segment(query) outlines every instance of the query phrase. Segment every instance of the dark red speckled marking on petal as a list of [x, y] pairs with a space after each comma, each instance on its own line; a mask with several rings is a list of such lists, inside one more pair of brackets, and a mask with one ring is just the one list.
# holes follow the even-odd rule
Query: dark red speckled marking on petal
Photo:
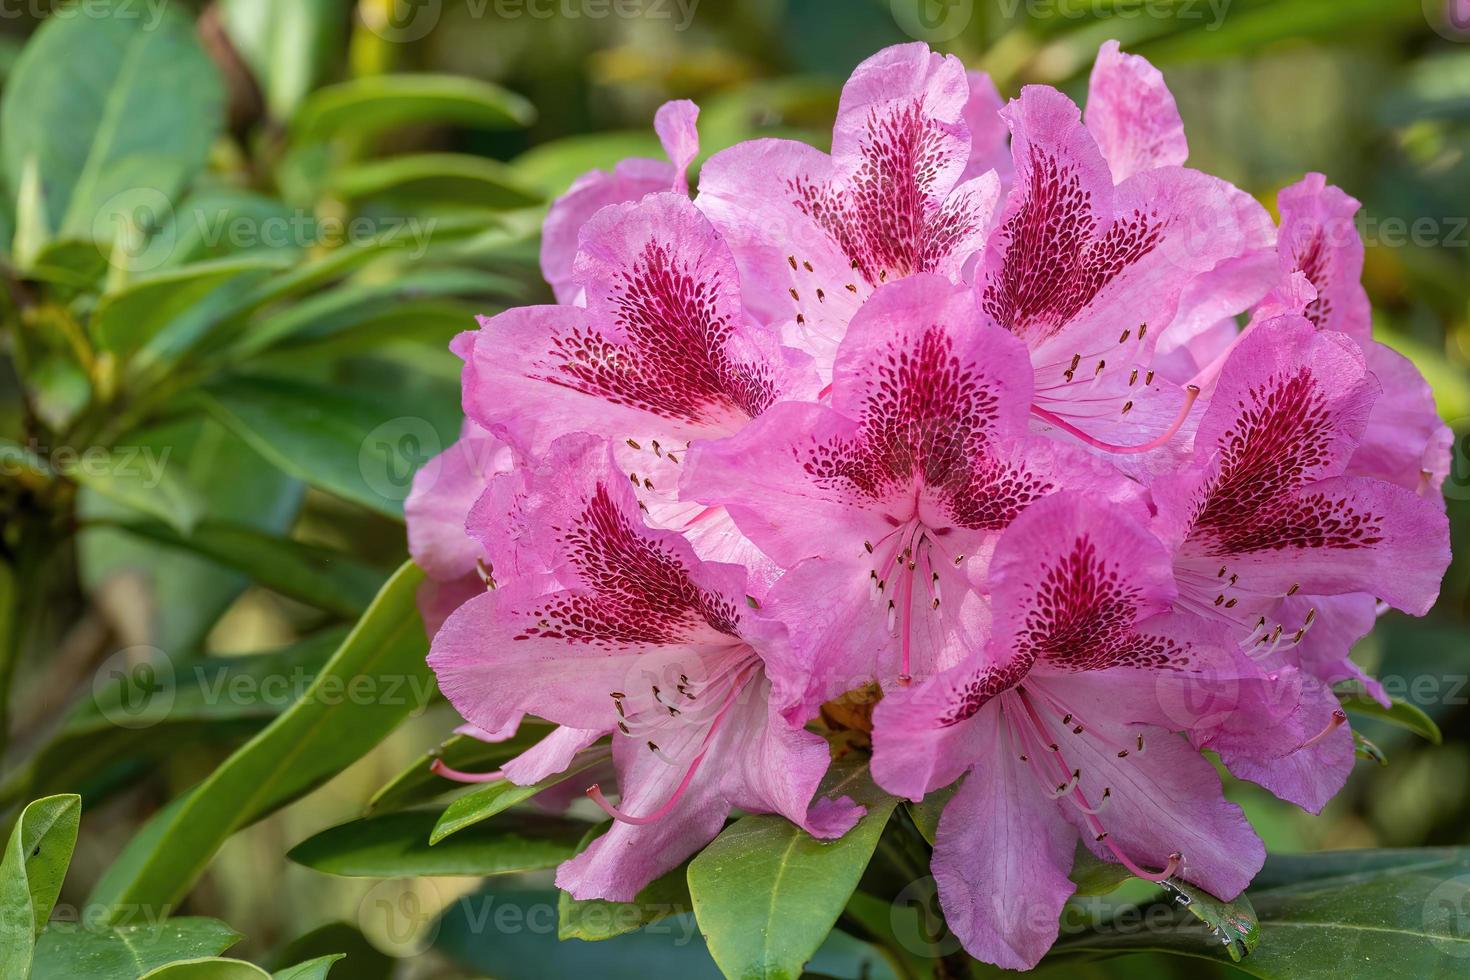
[[558, 594], [532, 613], [534, 623], [515, 638], [563, 639], [612, 649], [631, 643], [676, 642], [703, 625], [731, 636], [738, 636], [739, 610], [731, 601], [697, 587], [680, 558], [655, 542], [637, 533], [615, 504], [605, 485], [599, 483], [585, 510], [568, 530], [558, 529], [571, 561], [587, 586], [584, 592]]
[[1017, 647], [1026, 656], [1043, 660], [1055, 668], [1079, 671], [1121, 666], [1168, 669], [1183, 652], [1167, 639], [1139, 634], [1135, 627], [1142, 593], [1100, 554], [1095, 544], [1085, 535], [1075, 540], [1071, 550], [1061, 561], [1046, 570], [1029, 603]]
[[1250, 390], [1233, 425], [1219, 438], [1220, 471], [1201, 501], [1190, 538], [1206, 545], [1206, 553], [1218, 556], [1297, 547], [1359, 548], [1377, 544], [1381, 539], [1381, 519], [1348, 504], [1303, 491], [1315, 478], [1314, 471], [1329, 460], [1332, 419], [1323, 390], [1305, 366], [1289, 377], [1274, 378]]
[[861, 164], [840, 188], [817, 184], [803, 178], [792, 179], [787, 186], [795, 206], [814, 221], [836, 242], [858, 273], [871, 285], [935, 268], [955, 245], [978, 227], [973, 202], [967, 194], [939, 208], [933, 202], [938, 193], [938, 176], [948, 153], [944, 131], [916, 101], [881, 116], [876, 109], [870, 115], [860, 149]]
[[720, 279], [714, 275], [698, 278], [664, 246], [651, 241], [631, 269], [622, 274], [614, 299], [618, 324], [627, 332], [628, 342], [617, 343], [592, 330], [579, 330], [554, 339], [551, 360], [552, 373], [543, 379], [602, 397], [616, 403], [696, 424], [716, 422], [735, 413], [754, 418], [778, 397], [768, 366], [736, 362], [725, 349], [735, 329], [717, 307]]
[[1033, 149], [1026, 176], [1027, 192], [1023, 206], [1004, 223], [1000, 240], [1005, 254], [1003, 267], [987, 284], [982, 305], [993, 318], [1019, 335], [1051, 336], [1074, 317], [1112, 280], [1155, 249], [1161, 240], [1165, 224], [1157, 213], [1134, 212], [1116, 217], [1101, 238], [1091, 238], [1098, 216], [1095, 203], [1084, 189], [1078, 173], [1041, 149]]
[[971, 718], [996, 696], [1020, 683], [1030, 670], [1033, 662], [1029, 659], [1018, 659], [1000, 667], [979, 670], [953, 692], [950, 707], [940, 716], [938, 727], [950, 727]]
[[1330, 284], [1330, 253], [1327, 247], [1323, 230], [1319, 228], [1298, 255], [1296, 261], [1297, 267], [1308, 279], [1317, 292], [1317, 297], [1303, 309], [1304, 316], [1320, 329], [1331, 319], [1332, 303], [1327, 294]]
[[878, 502], [913, 493], [917, 483], [945, 499], [955, 523], [972, 528], [1005, 526], [1021, 508], [1051, 488], [1045, 481], [994, 459], [990, 451], [999, 412], [999, 398], [990, 381], [954, 353], [952, 340], [939, 326], [930, 326], [910, 348], [893, 342], [870, 366], [858, 436], [852, 440], [828, 442], [800, 453], [804, 469], [821, 485]]

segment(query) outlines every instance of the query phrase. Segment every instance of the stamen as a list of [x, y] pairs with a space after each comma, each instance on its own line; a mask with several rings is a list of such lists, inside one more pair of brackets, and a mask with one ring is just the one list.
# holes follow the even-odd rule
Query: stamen
[[1050, 424], [1062, 429], [1094, 448], [1117, 454], [1136, 454], [1149, 452], [1166, 444], [1177, 434], [1187, 419], [1201, 391], [1197, 386], [1192, 385], [1187, 388], [1186, 397], [1178, 415], [1166, 430], [1154, 439], [1140, 445], [1124, 446], [1105, 442], [1090, 435], [1053, 413], [1036, 405], [1031, 406], [1032, 414]]
[[1309, 748], [1319, 743], [1348, 720], [1346, 713], [1341, 707], [1333, 710], [1332, 718], [1323, 730], [1303, 743], [1296, 751]]
[[450, 767], [440, 758], [436, 758], [431, 764], [430, 768], [431, 772], [444, 778], [463, 783], [488, 783], [498, 781], [504, 778], [504, 773], [499, 770], [483, 773], [474, 773], [464, 772]]

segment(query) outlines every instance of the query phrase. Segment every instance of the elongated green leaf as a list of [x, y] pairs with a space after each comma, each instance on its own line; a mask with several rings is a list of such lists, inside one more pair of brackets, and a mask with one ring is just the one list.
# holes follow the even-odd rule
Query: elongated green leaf
[[390, 516], [399, 517], [415, 470], [458, 436], [450, 412], [437, 421], [405, 416], [396, 419], [389, 406], [354, 393], [281, 379], [239, 378], [212, 386], [202, 396], [209, 411], [278, 468], [319, 488]]
[[189, 888], [230, 834], [313, 789], [367, 752], [413, 711], [422, 709], [432, 691], [432, 677], [425, 662], [427, 643], [414, 598], [423, 573], [406, 564], [384, 587], [373, 604], [297, 703], [215, 770], [179, 807], [156, 816], [125, 850], [94, 891], [93, 901], [112, 906], [115, 913], [134, 905], [167, 905], [176, 902]]
[[[555, 927], [558, 891], [548, 888], [527, 888], [513, 879], [491, 878], [481, 890], [451, 904], [440, 921], [434, 948], [466, 966], [474, 976], [491, 976], [501, 980], [543, 980], [550, 977], [595, 977], [599, 980], [648, 980], [667, 977], [682, 980], [717, 980], [721, 974], [707, 952], [692, 915], [671, 916], [634, 931], [599, 942], [559, 941]], [[863, 976], [858, 971], [836, 975]]]
[[340, 42], [346, 20], [347, 0], [222, 0], [220, 7], [225, 28], [235, 46], [241, 53], [264, 92], [268, 111], [276, 120], [287, 120], [312, 89], [325, 75]]
[[857, 826], [836, 841], [819, 841], [776, 814], [745, 816], [732, 825], [690, 863], [688, 879], [696, 916], [709, 944], [710, 952], [728, 978], [797, 978], [828, 935], [862, 875], [897, 801], [876, 789], [862, 764], [835, 765], [819, 796], [831, 797], [848, 795], [869, 807]]
[[6, 86], [0, 108], [0, 150], [11, 191], [18, 190], [27, 161], [33, 159], [44, 181], [45, 212], [58, 236], [113, 242], [120, 220], [136, 207], [172, 201], [203, 164], [222, 120], [223, 92], [217, 73], [195, 38], [191, 24], [176, 5], [160, 5], [144, 11], [135, 4], [95, 0], [87, 5], [87, 16], [49, 17], [25, 48]]
[[[641, 890], [632, 902], [613, 902], [595, 899], [579, 901], [563, 890], [558, 906], [558, 938], [592, 941], [603, 941], [644, 927], [672, 915], [689, 915], [693, 910], [687, 879], [688, 860], [680, 866], [656, 879]], [[578, 854], [609, 828], [604, 824], [590, 829], [577, 848]]]
[[198, 520], [205, 505], [198, 490], [167, 457], [148, 457], [131, 447], [115, 450], [92, 447], [67, 461], [60, 469], [63, 475], [82, 486], [127, 507], [160, 519], [180, 533], [187, 534]]
[[270, 974], [246, 961], [216, 957], [208, 957], [176, 962], [158, 967], [141, 976], [138, 980], [269, 980]]
[[82, 702], [67, 718], [58, 733], [0, 784], [0, 806], [69, 787], [78, 788], [95, 805], [119, 782], [112, 774], [116, 768], [165, 760], [181, 744], [231, 743], [245, 740], [287, 708], [306, 687], [348, 633], [346, 628], [334, 628], [280, 650], [246, 655], [189, 660], [175, 665], [158, 650], [157, 661], [109, 662], [95, 679], [92, 698]]
[[547, 789], [582, 773], [607, 760], [609, 756], [605, 749], [594, 748], [581, 753], [566, 770], [549, 777], [541, 782], [527, 786], [520, 786], [505, 780], [490, 783], [454, 800], [440, 816], [432, 830], [430, 842], [435, 845], [448, 837], [476, 824], [489, 819]]
[[514, 159], [509, 165], [523, 181], [538, 188], [544, 195], [555, 196], [564, 193], [577, 178], [592, 170], [610, 171], [616, 162], [632, 156], [658, 160], [664, 159], [664, 151], [652, 130], [638, 130], [574, 135], [539, 144]]
[[574, 855], [589, 826], [584, 822], [537, 814], [506, 813], [431, 847], [429, 840], [439, 815], [436, 811], [412, 810], [350, 822], [324, 831], [294, 847], [287, 856], [295, 862], [329, 874], [354, 877], [484, 876], [549, 868]]
[[212, 919], [191, 917], [162, 919], [165, 910], [155, 907], [134, 909], [136, 922], [125, 925], [101, 926], [94, 923], [51, 923], [39, 942], [30, 980], [135, 980], [150, 970], [176, 961], [218, 955], [236, 943], [242, 937], [222, 922]]
[[1142, 951], [1165, 952], [1228, 962], [1245, 973], [1270, 980], [1325, 980], [1353, 976], [1409, 976], [1443, 980], [1459, 976], [1470, 953], [1470, 930], [1466, 930], [1466, 909], [1470, 907], [1470, 848], [1382, 851], [1341, 852], [1273, 858], [1248, 894], [1259, 922], [1260, 942], [1252, 953], [1232, 963], [1220, 938], [1208, 925], [1181, 909], [1162, 917], [1143, 911], [1149, 929], [1109, 927], [1063, 938], [1052, 951], [1055, 958], [1070, 954], [1105, 955]]
[[479, 270], [450, 268], [418, 271], [369, 284], [348, 283], [255, 320], [234, 347], [235, 356], [244, 358], [278, 345], [291, 344], [290, 354], [295, 354], [298, 347], [336, 338], [351, 339], [366, 331], [381, 343], [382, 325], [416, 319], [420, 310], [429, 313], [452, 312], [454, 326], [463, 331], [474, 323], [473, 311], [468, 307], [448, 302], [452, 296], [521, 298], [525, 290], [516, 280]]
[[214, 260], [168, 270], [138, 279], [119, 292], [106, 296], [100, 301], [91, 321], [92, 333], [101, 347], [123, 357], [130, 356], [156, 337], [177, 318], [198, 306], [212, 293], [234, 280], [259, 278], [284, 266], [286, 258], [267, 255], [255, 255]]
[[430, 801], [446, 793], [464, 788], [459, 784], [433, 773], [430, 765], [439, 758], [447, 765], [460, 771], [490, 771], [529, 748], [551, 731], [553, 726], [531, 720], [523, 722], [515, 735], [503, 742], [488, 742], [466, 735], [453, 735], [435, 749], [419, 757], [369, 798], [365, 811], [370, 814], [405, 808]]
[[318, 90], [301, 107], [291, 131], [296, 142], [317, 142], [342, 134], [363, 138], [407, 124], [448, 123], [492, 129], [520, 128], [535, 119], [535, 110], [525, 99], [493, 84], [459, 76], [416, 74], [366, 77]]
[[331, 186], [333, 192], [349, 201], [379, 197], [414, 204], [447, 204], [496, 210], [520, 208], [540, 203], [543, 197], [536, 189], [523, 183], [512, 169], [496, 161], [471, 154], [412, 154], [343, 167], [334, 177]]
[[0, 943], [0, 977], [26, 977], [29, 973], [37, 939], [43, 931], [61, 889], [77, 838], [81, 807], [80, 796], [68, 794], [36, 800], [25, 807], [13, 829], [0, 862]]
[[341, 973], [351, 973], [351, 980], [389, 980], [395, 973], [395, 960], [372, 945], [357, 926], [342, 922], [331, 922], [293, 940], [275, 954], [266, 965], [277, 972], [276, 977], [284, 977], [295, 967], [325, 960], [334, 960], [345, 955], [348, 964]]
[[247, 574], [255, 583], [314, 606], [346, 616], [356, 616], [366, 609], [387, 576], [385, 571], [363, 564], [349, 555], [266, 534], [255, 529], [218, 522], [204, 522], [183, 536], [165, 525], [138, 523], [122, 526], [128, 533], [169, 546], [190, 551]]
[[272, 974], [273, 980], [324, 980], [328, 975], [335, 964], [345, 958], [345, 954], [333, 954], [313, 959], [282, 970], [277, 971]]
[[1442, 735], [1436, 723], [1421, 709], [1410, 703], [1395, 699], [1390, 707], [1386, 708], [1370, 697], [1357, 695], [1340, 698], [1343, 707], [1351, 713], [1379, 719], [1411, 731], [1436, 745], [1442, 744]]

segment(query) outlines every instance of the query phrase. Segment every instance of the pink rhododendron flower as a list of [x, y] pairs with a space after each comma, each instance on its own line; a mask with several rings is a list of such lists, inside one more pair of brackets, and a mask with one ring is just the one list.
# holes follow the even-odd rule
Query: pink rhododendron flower
[[1447, 517], [1437, 490], [1448, 468], [1448, 434], [1414, 365], [1372, 339], [1353, 200], [1315, 174], [1280, 193], [1281, 228], [1244, 190], [1184, 166], [1189, 150], [1177, 108], [1157, 69], [1108, 41], [1093, 67], [1085, 110], [1051, 87], [1029, 86], [1005, 105], [988, 78], [917, 43], [888, 48], [859, 65], [843, 89], [830, 154], [783, 139], [739, 143], [708, 160], [692, 202], [684, 173], [699, 149], [692, 103], [668, 103], [655, 122], [672, 163], [633, 160], [579, 181], [548, 215], [542, 264], [560, 302], [505, 311], [458, 338], [467, 425], [461, 442], [419, 477], [406, 509], [413, 555], [431, 576], [423, 605], [440, 686], [479, 737], [506, 738], [528, 714], [560, 727], [495, 774], [442, 774], [531, 784], [602, 758], [588, 792], [614, 823], [556, 876], [574, 897], [626, 900], [718, 835], [732, 809], [780, 815], [819, 838], [844, 834], [863, 810], [817, 791], [828, 766], [832, 702], [856, 691], [872, 702], [870, 775], [884, 791], [916, 800], [958, 783], [940, 821], [931, 862], [948, 924], [973, 956], [1014, 969], [1034, 966], [1055, 939], [1076, 843], [1148, 880], [1182, 879], [1229, 900], [1260, 870], [1265, 851], [1206, 758], [1313, 812], [1340, 790], [1354, 762], [1354, 739], [1333, 684], [1346, 681], [1384, 696], [1348, 653], [1387, 607], [1422, 616], [1434, 602], [1449, 558]]
[[[430, 659], [445, 694], [468, 721], [493, 732], [527, 712], [561, 724], [556, 744], [523, 773], [504, 769], [511, 780], [528, 784], [569, 765], [575, 753], [605, 733], [614, 733], [613, 750], [622, 800], [614, 807], [596, 790], [595, 797], [616, 820], [614, 828], [561, 867], [556, 881], [575, 896], [628, 901], [653, 878], [675, 866], [717, 834], [731, 808], [781, 813], [818, 836], [840, 836], [862, 812], [847, 801], [811, 801], [830, 758], [826, 742], [783, 719], [770, 702], [772, 689], [791, 668], [783, 626], [747, 606], [743, 568], [699, 561], [681, 537], [644, 526], [636, 498], [603, 439], [579, 434], [556, 441], [535, 471], [527, 473], [513, 500], [523, 511], [506, 524], [538, 527], [543, 570], [500, 585], [463, 605], [438, 633]], [[492, 555], [500, 549], [499, 521], [480, 527]]]

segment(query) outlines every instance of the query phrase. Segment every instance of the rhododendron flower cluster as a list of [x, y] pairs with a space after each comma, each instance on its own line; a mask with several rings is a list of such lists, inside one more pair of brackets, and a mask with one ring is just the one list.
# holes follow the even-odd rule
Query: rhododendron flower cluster
[[1011, 968], [1034, 966], [1055, 939], [1077, 844], [1145, 879], [1183, 879], [1229, 900], [1261, 869], [1265, 850], [1237, 807], [1225, 801], [1208, 749], [1233, 774], [1315, 812], [1341, 788], [1354, 761], [1354, 740], [1331, 685], [1345, 681], [1383, 697], [1347, 654], [1383, 610], [1428, 611], [1450, 556], [1442, 499], [1449, 443], [1424, 381], [1405, 359], [1372, 340], [1353, 199], [1314, 174], [1278, 194], [1280, 225], [1245, 191], [1186, 166], [1187, 142], [1174, 101], [1154, 67], [1108, 42], [1098, 55], [1084, 111], [1051, 87], [1029, 86], [1004, 105], [989, 79], [917, 43], [883, 50], [858, 67], [843, 90], [829, 153], [783, 139], [743, 142], [705, 161], [692, 198], [687, 169], [698, 154], [696, 106], [669, 102], [654, 121], [669, 161], [631, 160], [579, 179], [546, 218], [542, 265], [558, 301], [485, 318], [453, 345], [463, 362], [464, 438], [420, 474], [408, 508], [411, 549], [432, 580], [423, 600], [440, 687], [480, 738], [505, 739], [528, 714], [560, 726], [525, 756], [484, 777], [536, 784], [608, 740], [612, 761], [580, 786], [614, 819], [610, 830], [558, 870], [557, 883], [576, 897], [627, 900], [716, 837], [732, 809], [780, 814], [819, 838], [839, 837], [861, 817], [860, 805], [818, 792], [833, 751], [816, 721], [833, 701], [857, 702], [877, 785], [912, 801], [957, 784], [939, 820], [931, 865], [949, 926], [973, 956]]

